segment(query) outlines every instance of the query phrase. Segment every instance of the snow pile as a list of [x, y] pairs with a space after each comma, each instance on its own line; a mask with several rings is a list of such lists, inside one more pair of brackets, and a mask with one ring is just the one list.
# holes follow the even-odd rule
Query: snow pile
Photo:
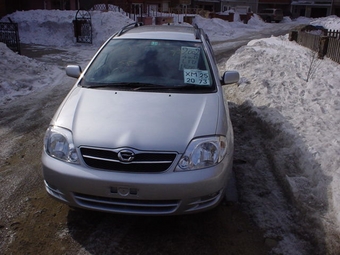
[[[75, 44], [73, 21], [76, 17], [77, 11], [65, 11], [55, 10], [51, 11], [45, 10], [32, 10], [28, 11], [18, 11], [2, 18], [1, 22], [8, 22], [8, 18], [19, 24], [19, 29], [20, 39], [22, 43], [31, 44], [37, 44], [62, 47], [71, 46]], [[203, 28], [210, 37], [212, 41], [220, 41], [233, 39], [245, 35], [249, 32], [259, 31], [272, 26], [272, 24], [264, 23], [258, 15], [254, 14], [246, 24], [237, 20], [238, 15], [235, 13], [236, 22], [227, 22], [217, 18], [209, 19], [196, 15], [194, 21], [199, 27]], [[134, 20], [129, 18], [125, 13], [108, 11], [109, 12], [95, 11], [90, 11], [93, 37], [93, 44], [99, 46], [110, 36], [126, 25], [135, 22]], [[154, 15], [163, 16], [172, 16], [175, 24], [182, 23], [184, 15], [180, 15], [156, 13]], [[310, 23], [304, 18], [299, 18], [295, 23]], [[293, 22], [286, 16], [282, 23], [288, 23]]]
[[332, 16], [330, 16], [316, 19], [310, 22], [311, 25], [322, 26], [327, 29], [332, 30], [340, 30], [340, 18], [334, 15]]
[[[48, 15], [42, 15], [42, 11], [23, 11], [19, 12], [16, 12], [10, 15], [12, 21], [19, 24], [19, 31], [20, 39], [22, 43], [33, 44], [52, 45], [56, 45], [60, 46], [65, 45], [64, 42], [72, 42], [73, 38], [72, 21], [75, 12], [71, 11], [58, 11], [52, 12]], [[7, 19], [3, 18], [4, 22]], [[42, 42], [41, 38], [45, 39]]]
[[248, 105], [257, 115], [263, 126], [272, 138], [271, 143], [266, 145], [268, 152], [275, 162], [277, 175], [298, 206], [313, 217], [318, 218], [331, 235], [340, 230], [340, 177], [339, 173], [340, 165], [340, 140], [339, 136], [340, 112], [340, 65], [328, 59], [318, 60], [316, 54], [308, 49], [288, 40], [288, 35], [250, 41], [247, 46], [241, 48], [226, 62], [226, 69], [234, 69], [239, 71], [241, 76], [240, 83], [236, 86], [226, 88], [228, 98], [238, 104]]
[[248, 24], [244, 24], [243, 22], [227, 22], [218, 18], [208, 19], [198, 16], [195, 17], [195, 23], [207, 33], [212, 41], [223, 41], [232, 39], [237, 38], [248, 33], [248, 32], [252, 32], [257, 31], [262, 28], [262, 29], [271, 25], [272, 24], [267, 24], [262, 21], [256, 14], [248, 21]]
[[0, 75], [0, 103], [5, 103], [17, 97], [31, 93], [37, 89], [45, 86], [54, 84], [54, 77], [59, 75], [63, 72], [58, 68], [54, 66], [48, 65], [30, 58], [23, 56], [17, 54], [8, 49], [6, 45], [0, 42], [0, 69], [3, 75]]
[[[74, 36], [74, 26], [72, 21], [76, 18], [77, 11], [64, 11], [56, 10], [52, 11], [40, 10], [31, 10], [29, 11], [19, 11], [12, 14], [8, 15], [1, 20], [3, 22], [8, 22], [8, 17], [10, 17], [12, 21], [19, 24], [19, 32], [21, 43], [30, 44], [38, 44], [52, 46], [59, 46], [61, 47], [74, 45], [76, 39]], [[135, 22], [120, 12], [112, 12], [90, 11], [92, 27], [93, 44], [99, 46], [110, 36], [124, 26], [133, 22]]]
[[[0, 43], [0, 69], [7, 75], [0, 75], [0, 105], [8, 102], [17, 97], [28, 94], [38, 89], [48, 86], [52, 86], [59, 81], [54, 77], [64, 75], [64, 71], [51, 63], [51, 65], [37, 61], [15, 53], [8, 49], [5, 44]], [[48, 46], [53, 46], [74, 51], [79, 51], [79, 47], [84, 46], [76, 43], [75, 40], [72, 20], [75, 19], [76, 11], [65, 11], [55, 10], [51, 11], [41, 10], [32, 10], [30, 11], [18, 11], [3, 18], [1, 22], [8, 22], [8, 17], [14, 22], [19, 23], [19, 30], [20, 42], [26, 44], [34, 44]], [[91, 14], [93, 30], [93, 45], [86, 45], [88, 48], [81, 47], [85, 56], [76, 57], [77, 62], [92, 56], [94, 51], [102, 44], [114, 33], [126, 25], [135, 22], [119, 12], [110, 12], [92, 11]], [[73, 60], [68, 63], [71, 64], [76, 60]]]

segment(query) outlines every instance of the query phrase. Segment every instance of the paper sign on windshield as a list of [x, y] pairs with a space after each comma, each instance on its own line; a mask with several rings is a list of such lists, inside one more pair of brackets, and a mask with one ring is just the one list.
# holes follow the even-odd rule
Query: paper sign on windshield
[[196, 69], [198, 66], [198, 62], [200, 54], [200, 48], [192, 47], [188, 47], [182, 46], [181, 49], [181, 54], [179, 70], [183, 70], [184, 68], [189, 69]]
[[203, 85], [209, 86], [210, 84], [210, 80], [209, 73], [210, 72], [201, 70], [195, 69], [184, 69], [184, 83], [188, 84]]

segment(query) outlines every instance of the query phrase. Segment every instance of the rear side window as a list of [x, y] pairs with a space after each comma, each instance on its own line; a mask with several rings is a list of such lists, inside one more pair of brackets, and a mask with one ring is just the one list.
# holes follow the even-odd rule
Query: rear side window
[[204, 51], [202, 43], [165, 40], [133, 39], [114, 39], [100, 52], [84, 76], [84, 83], [89, 86], [93, 86], [105, 84], [118, 85], [124, 83], [149, 83], [173, 88], [196, 85], [199, 88], [214, 89], [215, 86], [209, 62]]

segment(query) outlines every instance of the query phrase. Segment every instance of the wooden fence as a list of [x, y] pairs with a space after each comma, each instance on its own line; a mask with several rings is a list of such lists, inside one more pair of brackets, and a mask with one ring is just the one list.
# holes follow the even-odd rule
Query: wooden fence
[[290, 40], [295, 41], [301, 45], [310, 49], [318, 53], [318, 56], [321, 60], [325, 56], [340, 64], [340, 31], [329, 30], [323, 35], [319, 35], [311, 33], [300, 31], [291, 31], [290, 36]]
[[334, 61], [338, 63], [340, 63], [340, 39], [334, 38], [329, 38], [328, 42], [328, 46], [326, 56], [328, 57]]
[[328, 30], [327, 35], [328, 36], [334, 38], [340, 39], [340, 31], [332, 30]]
[[318, 51], [321, 37], [318, 35], [308, 33], [300, 32], [297, 38], [297, 43], [298, 43], [303, 46], [309, 48], [314, 51]]

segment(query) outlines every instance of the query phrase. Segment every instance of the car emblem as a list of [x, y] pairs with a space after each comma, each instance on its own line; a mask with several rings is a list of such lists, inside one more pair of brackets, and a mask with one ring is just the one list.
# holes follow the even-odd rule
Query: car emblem
[[120, 161], [125, 162], [129, 162], [133, 161], [133, 160], [135, 156], [134, 152], [130, 150], [122, 150], [118, 152], [118, 157]]

